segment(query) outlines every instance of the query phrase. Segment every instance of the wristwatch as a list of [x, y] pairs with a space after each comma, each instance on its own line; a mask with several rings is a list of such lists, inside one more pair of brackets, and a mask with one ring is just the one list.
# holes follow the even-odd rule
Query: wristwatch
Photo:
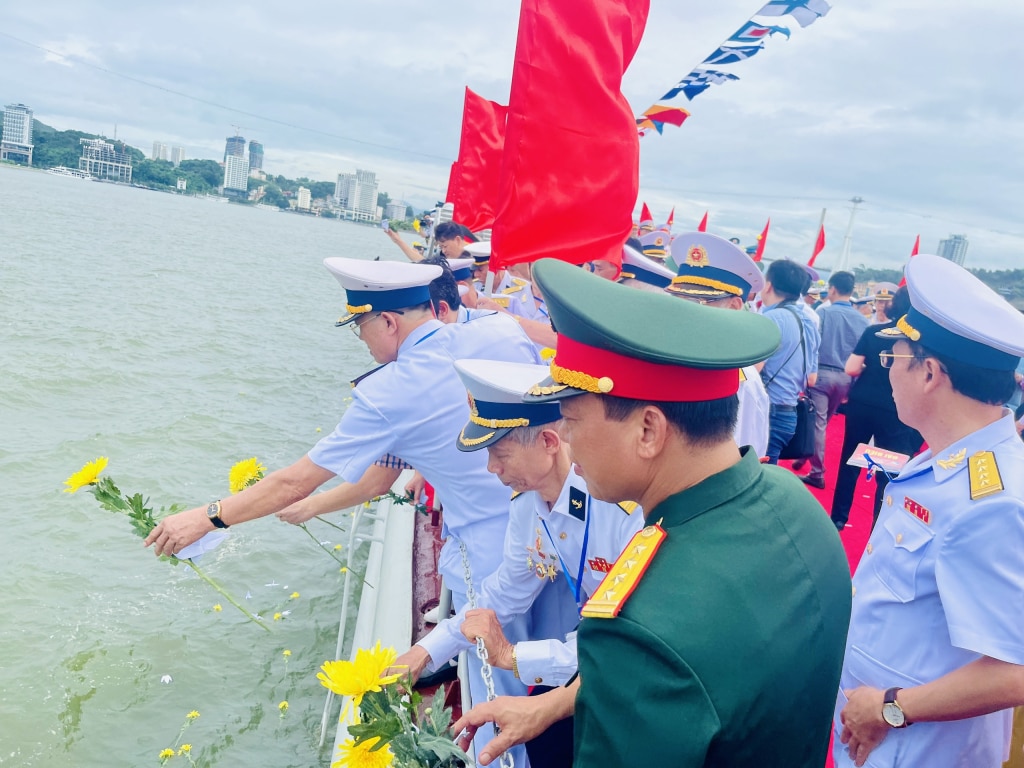
[[210, 521], [216, 528], [226, 529], [230, 526], [222, 520], [220, 516], [221, 510], [221, 501], [217, 500], [208, 505], [207, 511], [207, 515]]
[[904, 712], [896, 699], [897, 692], [902, 689], [898, 687], [894, 687], [887, 690], [884, 695], [882, 711], [882, 716], [885, 722], [890, 726], [894, 728], [904, 728], [911, 724], [907, 720]]

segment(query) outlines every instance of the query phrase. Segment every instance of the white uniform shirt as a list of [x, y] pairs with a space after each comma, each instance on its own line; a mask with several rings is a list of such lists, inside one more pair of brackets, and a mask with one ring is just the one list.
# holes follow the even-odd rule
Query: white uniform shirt
[[[878, 520], [855, 575], [852, 615], [834, 722], [836, 768], [854, 765], [838, 737], [842, 728], [838, 715], [848, 701], [842, 691], [864, 685], [884, 690], [893, 687], [913, 687], [937, 679], [985, 655], [1009, 663], [1024, 665], [1024, 445], [1016, 433], [1008, 411], [1004, 418], [960, 440], [934, 458], [929, 450], [910, 460], [897, 479], [889, 483]], [[980, 717], [948, 722], [918, 722], [905, 729], [892, 729], [868, 757], [867, 766], [926, 766], [930, 768], [999, 768], [1008, 755], [1012, 710], [1007, 710]], [[976, 453], [991, 450], [997, 470], [987, 472], [990, 483], [997, 475], [1006, 490], [971, 500], [971, 462]]]
[[[634, 534], [644, 526], [642, 511], [637, 506], [630, 515], [620, 505], [589, 499], [589, 534], [585, 521], [570, 514], [570, 506], [574, 500], [587, 507], [587, 486], [571, 468], [558, 498], [550, 511], [538, 492], [532, 491], [516, 495], [511, 502], [502, 562], [494, 572], [483, 581], [478, 591], [478, 607], [493, 609], [503, 626], [513, 617], [527, 612], [547, 583], [565, 579], [564, 568], [568, 568], [570, 577], [575, 583], [582, 558], [584, 559], [580, 601], [592, 594]], [[527, 684], [562, 685], [576, 672], [575, 638], [568, 643], [558, 638], [516, 643], [516, 655], [521, 679]], [[471, 645], [460, 632], [466, 611], [444, 621], [417, 643], [431, 655], [432, 670]], [[572, 601], [563, 606], [551, 607], [570, 616], [572, 628], [578, 623], [578, 608]], [[587, 538], [587, 552], [582, 551], [585, 534]]]
[[[546, 309], [538, 308], [538, 304], [534, 298], [530, 281], [515, 277], [506, 269], [501, 281], [494, 286], [493, 296], [497, 298], [504, 297], [509, 299], [507, 310], [511, 313], [532, 320], [547, 320]], [[484, 285], [477, 283], [477, 290], [482, 293], [485, 289]]]
[[[332, 434], [321, 439], [308, 454], [314, 463], [353, 483], [359, 480], [368, 467], [388, 452], [399, 456], [420, 471], [445, 504], [444, 519], [446, 533], [466, 544], [476, 586], [497, 566], [508, 518], [508, 491], [486, 468], [487, 452], [459, 452], [455, 441], [470, 415], [466, 391], [453, 366], [455, 359], [479, 358], [531, 363], [541, 362], [535, 348], [515, 321], [499, 312], [461, 324], [443, 324], [433, 319], [414, 330], [401, 345], [396, 361], [369, 375], [352, 392], [353, 401]], [[464, 591], [463, 567], [457, 544], [449, 538], [442, 550], [437, 569], [454, 591]]]
[[750, 366], [742, 369], [743, 376], [738, 393], [739, 401], [739, 409], [734, 438], [739, 446], [751, 445], [759, 458], [766, 455], [769, 435], [769, 400], [759, 373], [755, 367]]

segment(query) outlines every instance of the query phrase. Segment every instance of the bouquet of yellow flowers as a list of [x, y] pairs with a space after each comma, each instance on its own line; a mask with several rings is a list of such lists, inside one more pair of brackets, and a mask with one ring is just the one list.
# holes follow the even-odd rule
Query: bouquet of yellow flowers
[[[470, 764], [469, 758], [453, 741], [451, 726], [451, 708], [444, 707], [444, 688], [440, 688], [420, 715], [422, 697], [402, 681], [402, 674], [384, 674], [395, 662], [397, 655], [393, 648], [381, 648], [380, 641], [371, 649], [358, 649], [354, 661], [326, 661], [317, 677], [322, 685], [338, 695], [349, 696], [356, 713], [355, 721], [347, 727], [350, 737], [340, 746], [337, 758], [331, 768], [454, 768]], [[347, 710], [341, 713], [344, 720]]]

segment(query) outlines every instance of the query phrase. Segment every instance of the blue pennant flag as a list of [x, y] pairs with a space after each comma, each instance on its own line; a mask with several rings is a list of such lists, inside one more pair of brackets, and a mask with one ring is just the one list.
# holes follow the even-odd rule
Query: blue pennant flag
[[813, 23], [819, 18], [827, 14], [832, 8], [826, 0], [771, 0], [757, 12], [754, 16], [774, 16], [791, 15], [802, 27], [806, 27]]
[[739, 46], [721, 46], [703, 61], [702, 64], [707, 64], [720, 65], [737, 63], [746, 59], [750, 58], [763, 49], [763, 42], [759, 42], [755, 44]]
[[691, 100], [712, 85], [721, 84], [730, 81], [738, 80], [740, 78], [734, 74], [708, 69], [695, 69], [676, 84], [671, 90], [661, 97], [660, 101], [669, 100], [683, 93], [687, 99]]
[[733, 43], [752, 43], [757, 42], [777, 33], [784, 35], [788, 40], [791, 33], [787, 27], [777, 26], [765, 26], [752, 21], [747, 21], [743, 27], [742, 27], [729, 38], [728, 42]]

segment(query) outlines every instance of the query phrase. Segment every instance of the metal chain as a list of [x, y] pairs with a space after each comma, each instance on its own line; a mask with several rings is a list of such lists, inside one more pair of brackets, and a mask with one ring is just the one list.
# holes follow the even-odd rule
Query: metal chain
[[[485, 685], [487, 701], [493, 701], [496, 697], [494, 688], [492, 668], [489, 662], [489, 656], [484, 640], [480, 637], [476, 638], [476, 653], [481, 662], [481, 675]], [[477, 608], [476, 594], [473, 584], [471, 567], [467, 551], [464, 543], [459, 539], [459, 548], [462, 560], [464, 572], [464, 581], [466, 586], [467, 602], [470, 609]], [[499, 758], [499, 765], [503, 768], [514, 768], [513, 756], [507, 751], [501, 754]], [[493, 727], [496, 735], [501, 731], [496, 723]]]

